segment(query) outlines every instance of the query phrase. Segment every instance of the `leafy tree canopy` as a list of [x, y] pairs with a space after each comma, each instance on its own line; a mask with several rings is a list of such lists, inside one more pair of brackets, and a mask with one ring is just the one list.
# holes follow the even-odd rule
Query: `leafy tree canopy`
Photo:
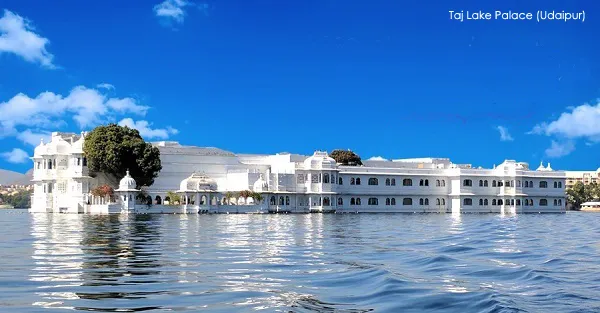
[[138, 188], [142, 186], [151, 186], [162, 168], [159, 149], [144, 141], [137, 130], [115, 124], [110, 124], [106, 126], [100, 126], [91, 131], [86, 137], [84, 143], [84, 152], [88, 161], [88, 167], [91, 172], [101, 172], [119, 179], [125, 176], [127, 169], [132, 177], [136, 180]]
[[567, 196], [567, 203], [571, 204], [575, 209], [579, 209], [582, 203], [596, 200], [600, 199], [600, 187], [597, 183], [593, 183], [585, 185], [581, 182], [576, 182], [571, 188], [567, 188], [566, 192]]
[[339, 150], [334, 150], [330, 153], [330, 157], [331, 157], [336, 160], [336, 162], [342, 165], [348, 165], [355, 166], [362, 165], [362, 162], [360, 156], [350, 150], [341, 150], [337, 149]]

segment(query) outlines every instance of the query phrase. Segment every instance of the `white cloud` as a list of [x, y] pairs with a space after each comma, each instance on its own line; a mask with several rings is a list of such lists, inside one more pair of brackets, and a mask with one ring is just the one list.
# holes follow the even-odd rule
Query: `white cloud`
[[507, 128], [503, 126], [497, 126], [497, 130], [499, 131], [500, 135], [500, 140], [503, 141], [512, 141], [514, 140], [512, 136], [509, 133]]
[[35, 146], [39, 145], [41, 140], [43, 139], [46, 143], [50, 142], [51, 138], [51, 132], [44, 131], [40, 132], [34, 132], [28, 129], [27, 130], [20, 132], [16, 137], [23, 142], [30, 145]]
[[569, 154], [573, 151], [575, 150], [575, 144], [571, 141], [558, 142], [554, 140], [552, 140], [551, 147], [545, 150], [546, 157], [547, 156], [553, 158], [557, 158], [568, 155]]
[[130, 113], [145, 116], [149, 107], [138, 104], [136, 100], [131, 98], [110, 98], [96, 89], [90, 89], [83, 86], [77, 86], [71, 90], [69, 94], [65, 96], [51, 92], [43, 92], [33, 98], [22, 93], [18, 94], [6, 102], [0, 102], [0, 128], [5, 135], [16, 135], [18, 126], [33, 127], [41, 129], [56, 128], [65, 124], [64, 120], [69, 116], [82, 128], [91, 127], [110, 119], [119, 114]]
[[121, 120], [118, 124], [121, 126], [125, 126], [133, 129], [137, 129], [142, 137], [149, 139], [167, 139], [171, 135], [176, 135], [179, 131], [171, 127], [168, 127], [164, 129], [151, 129], [152, 124], [147, 121], [143, 120], [134, 121], [134, 120], [130, 118], [126, 118]]
[[46, 50], [46, 45], [49, 44], [49, 40], [35, 33], [33, 28], [30, 22], [22, 17], [8, 10], [4, 10], [4, 15], [0, 20], [0, 52], [11, 53], [18, 55], [29, 62], [38, 63], [47, 68], [57, 68], [53, 63], [53, 55]]
[[29, 156], [27, 152], [21, 149], [15, 148], [12, 151], [6, 152], [0, 154], [5, 160], [11, 163], [24, 163], [28, 160]]
[[388, 161], [387, 159], [381, 156], [374, 156], [370, 158], [366, 161]]
[[546, 150], [547, 154], [557, 157], [566, 155], [575, 150], [575, 140], [579, 139], [583, 139], [590, 143], [596, 143], [600, 142], [600, 100], [594, 105], [586, 103], [576, 107], [569, 107], [567, 112], [562, 113], [556, 120], [549, 123], [544, 122], [536, 125], [533, 128], [528, 134], [533, 134], [544, 135], [561, 139], [561, 143], [552, 140], [552, 146]]
[[115, 88], [112, 84], [106, 83], [100, 83], [102, 84], [98, 84], [96, 87], [100, 89], [104, 89], [111, 90], [115, 89]]
[[191, 5], [191, 3], [187, 1], [183, 0], [166, 0], [161, 3], [154, 6], [154, 11], [156, 16], [170, 20], [171, 20], [177, 23], [183, 23], [185, 14], [184, 8], [189, 5]]

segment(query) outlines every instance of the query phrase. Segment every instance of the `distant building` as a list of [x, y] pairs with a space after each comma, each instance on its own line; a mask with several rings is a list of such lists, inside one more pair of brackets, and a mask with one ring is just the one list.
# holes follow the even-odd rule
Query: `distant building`
[[[502, 213], [565, 212], [565, 171], [554, 171], [549, 164], [532, 171], [527, 163], [507, 160], [491, 169], [475, 168], [468, 164], [455, 164], [445, 158], [425, 158], [393, 160], [365, 160], [363, 166], [341, 166], [324, 151], [316, 151], [312, 156], [284, 153], [272, 155], [236, 154], [216, 148], [184, 146], [176, 142], [162, 142], [152, 143], [160, 150], [162, 170], [152, 186], [138, 190], [135, 181], [128, 173], [119, 183], [101, 174], [92, 177], [88, 174], [87, 161], [83, 152], [84, 134], [53, 133], [51, 142], [41, 144], [35, 148], [33, 181], [35, 185], [31, 212], [96, 213], [118, 213], [123, 212], [146, 213], [228, 213], [292, 212], [299, 213], [322, 212], [353, 213], [360, 212]], [[98, 198], [91, 195], [92, 188], [107, 183], [117, 187], [115, 198]], [[256, 202], [236, 195], [247, 190], [260, 193], [262, 199]], [[171, 206], [173, 192], [177, 193], [181, 204]]]
[[566, 175], [566, 187], [568, 188], [573, 186], [577, 182], [581, 182], [585, 185], [592, 183], [600, 183], [600, 168], [594, 171], [565, 171]]

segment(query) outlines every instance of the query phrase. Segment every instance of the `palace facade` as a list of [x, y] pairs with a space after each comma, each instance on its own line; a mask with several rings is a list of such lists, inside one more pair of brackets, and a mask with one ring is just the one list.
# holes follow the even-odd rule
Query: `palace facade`
[[[311, 156], [283, 153], [271, 155], [237, 154], [215, 148], [184, 146], [176, 142], [165, 141], [153, 143], [160, 150], [163, 169], [152, 186], [139, 188], [128, 172], [119, 183], [103, 174], [90, 175], [83, 149], [85, 134], [53, 133], [50, 143], [39, 143], [32, 158], [34, 164], [32, 212], [101, 213], [255, 213], [278, 212], [302, 213], [319, 212], [354, 213], [367, 212], [494, 213], [520, 213], [565, 212], [565, 171], [554, 171], [549, 164], [532, 171], [527, 163], [507, 160], [490, 169], [474, 168], [467, 164], [455, 164], [444, 158], [431, 158], [363, 161], [363, 166], [341, 166], [324, 151], [317, 151]], [[90, 194], [92, 189], [105, 183], [117, 187], [115, 197], [95, 197]], [[262, 196], [242, 198], [238, 192], [248, 190]], [[169, 198], [177, 194], [178, 201]]]

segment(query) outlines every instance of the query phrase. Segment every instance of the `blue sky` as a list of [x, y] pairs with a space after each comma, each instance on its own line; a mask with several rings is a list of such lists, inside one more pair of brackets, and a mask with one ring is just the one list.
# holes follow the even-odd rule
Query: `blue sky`
[[[554, 169], [597, 169], [600, 137], [600, 45], [598, 38], [600, 5], [592, 1], [483, 1], [266, 1], [231, 0], [201, 2], [188, 0], [146, 1], [60, 1], [2, 0], [0, 8], [0, 168], [25, 172], [32, 164], [26, 159], [42, 136], [54, 130], [79, 132], [110, 121], [137, 127], [148, 140], [175, 140], [187, 145], [214, 146], [239, 153], [266, 153], [287, 152], [310, 154], [315, 150], [352, 149], [365, 159], [376, 156], [388, 158], [425, 157], [450, 157], [454, 162], [489, 167], [508, 159], [530, 162], [534, 168], [541, 161], [550, 161]], [[585, 11], [586, 21], [451, 21], [449, 10], [535, 12], [539, 10], [577, 12]]]

